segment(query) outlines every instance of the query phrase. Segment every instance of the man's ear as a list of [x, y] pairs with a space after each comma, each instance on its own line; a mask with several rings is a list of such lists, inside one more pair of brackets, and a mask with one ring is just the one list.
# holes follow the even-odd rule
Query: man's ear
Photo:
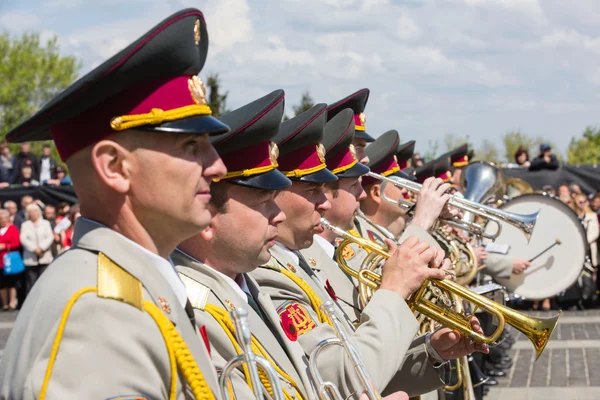
[[214, 230], [211, 221], [211, 224], [205, 228], [205, 229], [200, 232], [200, 237], [201, 235], [202, 239], [208, 242], [210, 242], [214, 236]]
[[380, 184], [372, 184], [369, 190], [369, 194], [372, 199], [374, 203], [379, 204], [377, 205], [381, 204], [382, 199], [381, 194], [381, 188]]
[[119, 193], [124, 194], [128, 192], [131, 184], [132, 160], [131, 161], [132, 154], [122, 146], [116, 142], [109, 140], [102, 140], [94, 145], [90, 155], [92, 164], [100, 180], [107, 186]]

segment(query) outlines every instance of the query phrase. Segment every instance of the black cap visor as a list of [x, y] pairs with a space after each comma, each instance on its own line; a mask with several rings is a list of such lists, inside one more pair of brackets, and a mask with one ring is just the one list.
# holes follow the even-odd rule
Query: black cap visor
[[210, 136], [214, 136], [223, 134], [229, 132], [229, 127], [217, 119], [209, 115], [204, 115], [202, 116], [195, 116], [183, 119], [163, 123], [159, 125], [148, 125], [140, 127], [134, 129], [138, 130], [154, 132], [196, 135], [208, 134]]
[[288, 178], [293, 181], [297, 181], [311, 183], [328, 183], [333, 182], [338, 180], [337, 176], [332, 173], [332, 172], [325, 168], [325, 169], [320, 170], [311, 174], [305, 175], [299, 178], [293, 177]]
[[374, 138], [364, 131], [362, 131], [356, 130], [354, 136], [355, 140], [356, 138], [365, 140], [368, 142], [374, 142], [375, 140], [375, 138]]
[[369, 167], [359, 162], [356, 163], [356, 164], [347, 170], [346, 170], [335, 175], [339, 178], [357, 178], [362, 176], [366, 174], [370, 171]]

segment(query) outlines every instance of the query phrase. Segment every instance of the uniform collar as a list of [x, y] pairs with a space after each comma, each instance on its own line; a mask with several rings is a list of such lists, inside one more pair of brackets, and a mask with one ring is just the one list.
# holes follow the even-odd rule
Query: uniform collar
[[[145, 257], [150, 260], [150, 264], [156, 269], [157, 269], [171, 287], [182, 307], [185, 307], [187, 300], [186, 290], [184, 284], [179, 278], [172, 262], [170, 258], [168, 259], [161, 257], [145, 248], [121, 234], [111, 229], [114, 233], [134, 247], [137, 250], [144, 254]], [[97, 221], [83, 217], [79, 217], [82, 221], [96, 226], [110, 229], [105, 225]]]
[[295, 252], [287, 248], [286, 246], [281, 243], [276, 241], [276, 245], [283, 250], [286, 255], [297, 265], [299, 265], [299, 255]]
[[335, 252], [335, 248], [332, 244], [322, 237], [318, 235], [314, 235], [314, 240], [321, 248], [327, 255], [330, 259], [333, 259]]
[[209, 268], [220, 278], [237, 293], [244, 302], [248, 303], [247, 294], [251, 295], [248, 287], [246, 281], [244, 274], [238, 274], [235, 280], [217, 270], [204, 262], [201, 261], [192, 256], [178, 248], [177, 251], [178, 251], [191, 260], [195, 262], [205, 266]]

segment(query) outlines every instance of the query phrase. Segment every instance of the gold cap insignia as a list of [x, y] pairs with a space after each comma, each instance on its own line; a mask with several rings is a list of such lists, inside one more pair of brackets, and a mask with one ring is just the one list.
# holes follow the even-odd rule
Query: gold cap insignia
[[206, 90], [202, 81], [198, 76], [192, 76], [188, 81], [188, 88], [190, 92], [195, 103], [201, 105], [207, 105], [206, 99], [205, 94], [206, 96]]
[[194, 36], [195, 44], [197, 45], [199, 44], [201, 40], [201, 36], [200, 21], [199, 19], [196, 19], [194, 26]]
[[226, 298], [225, 303], [231, 310], [236, 310], [236, 306], [232, 303], [232, 301], [228, 299], [227, 300]]
[[273, 165], [277, 164], [277, 161], [279, 156], [279, 152], [278, 145], [274, 142], [270, 142], [269, 149], [269, 154], [271, 165]]
[[168, 314], [172, 313], [171, 312], [171, 309], [169, 304], [167, 300], [164, 297], [160, 296], [159, 295], [158, 300], [160, 305], [163, 311], [164, 311]]
[[320, 161], [323, 163], [327, 162], [326, 161], [325, 157], [326, 151], [324, 147], [320, 142], [316, 147], [316, 151]]
[[395, 157], [393, 157], [396, 163], [399, 164], [398, 161], [398, 159], [396, 155], [393, 156]]
[[312, 266], [315, 267], [317, 265], [316, 261], [313, 257], [309, 257], [308, 259], [308, 263]]
[[354, 146], [355, 145], [351, 144], [349, 146], [349, 151], [350, 151], [352, 155], [355, 160], [357, 159], [356, 151]]
[[359, 119], [362, 126], [365, 126], [366, 122], [366, 115], [364, 113], [360, 113], [359, 115]]
[[286, 265], [289, 270], [294, 273], [296, 272], [296, 268], [290, 263], [286, 263], [288, 264]]

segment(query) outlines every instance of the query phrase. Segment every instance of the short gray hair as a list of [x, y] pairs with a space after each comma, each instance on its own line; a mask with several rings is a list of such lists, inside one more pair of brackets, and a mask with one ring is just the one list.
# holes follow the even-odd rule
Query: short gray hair
[[4, 203], [3, 207], [6, 208], [10, 205], [18, 206], [17, 205], [17, 203], [15, 201], [9, 200]]
[[0, 209], [0, 217], [5, 216], [8, 218], [10, 218], [10, 214], [8, 210], [4, 209]]
[[42, 215], [42, 211], [40, 207], [35, 203], [30, 203], [26, 208], [27, 215], [27, 219], [29, 219], [29, 213], [34, 210], [36, 210], [39, 212], [40, 218]]

